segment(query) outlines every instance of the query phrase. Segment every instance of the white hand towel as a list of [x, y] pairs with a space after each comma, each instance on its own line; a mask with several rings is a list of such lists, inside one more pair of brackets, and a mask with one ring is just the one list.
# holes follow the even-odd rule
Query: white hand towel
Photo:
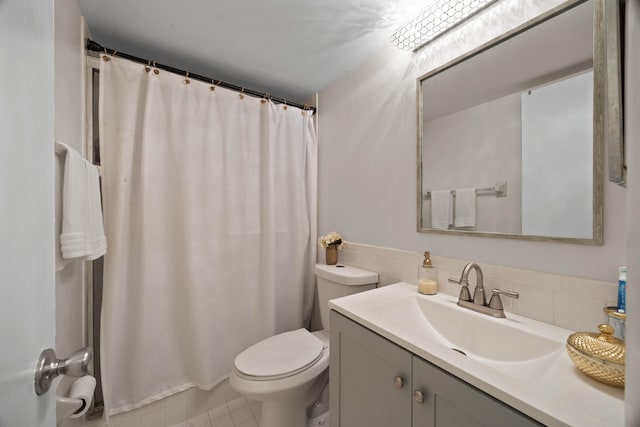
[[431, 222], [432, 228], [447, 230], [452, 223], [453, 225], [453, 211], [451, 206], [452, 202], [452, 199], [450, 190], [439, 190], [435, 191], [431, 191]]
[[464, 188], [462, 189], [456, 189], [455, 216], [455, 227], [476, 227], [476, 188]]
[[62, 230], [60, 238], [62, 254], [62, 258], [82, 258], [86, 260], [92, 260], [98, 258], [106, 253], [106, 239], [104, 231], [100, 196], [99, 175], [96, 167], [84, 159], [80, 153], [61, 143], [56, 143], [66, 149], [64, 168], [62, 200]]

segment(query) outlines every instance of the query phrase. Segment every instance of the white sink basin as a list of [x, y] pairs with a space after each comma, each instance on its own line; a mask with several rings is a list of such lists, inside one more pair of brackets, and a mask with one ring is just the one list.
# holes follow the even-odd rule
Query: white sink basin
[[469, 310], [458, 306], [454, 298], [437, 298], [418, 295], [412, 295], [390, 302], [378, 307], [381, 316], [391, 323], [402, 322], [406, 327], [417, 328], [436, 343], [523, 382], [529, 383], [541, 377], [547, 369], [550, 360], [564, 351], [564, 340], [553, 339], [532, 331], [520, 322], [511, 318], [499, 319]]

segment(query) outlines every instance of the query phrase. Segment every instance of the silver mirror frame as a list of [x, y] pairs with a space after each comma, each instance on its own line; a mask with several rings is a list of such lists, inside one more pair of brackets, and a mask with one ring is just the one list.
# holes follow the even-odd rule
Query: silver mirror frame
[[422, 180], [423, 101], [422, 97], [421, 82], [489, 49], [493, 46], [513, 37], [588, 0], [570, 0], [457, 58], [444, 65], [433, 70], [417, 78], [417, 231], [424, 233], [486, 237], [539, 241], [550, 241], [590, 245], [603, 245], [603, 209], [604, 147], [606, 139], [610, 156], [609, 165], [611, 171], [611, 162], [622, 165], [622, 118], [620, 34], [620, 21], [618, 1], [604, 0], [594, 0], [594, 52], [593, 63], [594, 75], [593, 174], [593, 211], [592, 238], [575, 238], [461, 230], [442, 230], [425, 228], [422, 223], [422, 207], [424, 190]]
[[[602, 45], [604, 59], [606, 63], [606, 97], [607, 101], [606, 110], [606, 142], [608, 157], [608, 173], [610, 181], [622, 186], [626, 186], [626, 169], [624, 151], [623, 122], [622, 87], [621, 41], [620, 24], [620, 5], [618, 1], [608, 1], [602, 6], [604, 18], [600, 24], [605, 26], [599, 30], [604, 33], [604, 39], [600, 41]], [[617, 55], [610, 55], [609, 52], [617, 52]]]

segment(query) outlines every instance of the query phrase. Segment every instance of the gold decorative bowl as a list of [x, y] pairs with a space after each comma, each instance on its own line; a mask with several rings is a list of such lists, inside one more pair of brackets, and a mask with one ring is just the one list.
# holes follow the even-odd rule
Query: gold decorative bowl
[[578, 368], [585, 374], [598, 381], [612, 386], [624, 388], [625, 380], [625, 346], [624, 341], [620, 340], [613, 336], [614, 329], [605, 323], [598, 326], [600, 334], [596, 333], [578, 332], [572, 334], [568, 337], [566, 348], [571, 359]]

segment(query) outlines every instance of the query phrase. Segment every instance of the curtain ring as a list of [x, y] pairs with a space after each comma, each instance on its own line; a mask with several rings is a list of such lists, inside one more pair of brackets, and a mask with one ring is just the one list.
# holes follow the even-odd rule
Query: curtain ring
[[263, 96], [262, 100], [261, 98], [261, 103], [263, 104], [267, 103], [270, 97], [271, 96], [267, 93], [264, 93]]
[[211, 79], [211, 82], [210, 91], [214, 92], [216, 88], [215, 84], [214, 79]]
[[284, 98], [284, 104], [283, 109], [286, 110], [288, 109], [286, 98]]
[[184, 82], [187, 86], [188, 85], [190, 84], [189, 73], [187, 70], [186, 73]]
[[145, 70], [148, 74], [151, 70], [151, 66], [150, 68], [151, 62], [152, 61], [148, 60], [148, 64], [144, 67]]
[[153, 71], [155, 75], [158, 75], [159, 73], [159, 71], [156, 66], [156, 61], [153, 61], [153, 66], [154, 70]]
[[106, 54], [102, 57], [105, 62], [111, 61], [110, 60], [110, 59], [108, 55], [107, 49], [106, 47], [102, 48], [104, 49], [104, 54]]
[[238, 94], [238, 99], [243, 100], [244, 98], [244, 94], [243, 94], [245, 89], [243, 86], [239, 95]]
[[303, 104], [303, 107], [301, 111], [301, 115], [304, 116], [306, 115], [306, 113], [310, 108], [308, 104]]

